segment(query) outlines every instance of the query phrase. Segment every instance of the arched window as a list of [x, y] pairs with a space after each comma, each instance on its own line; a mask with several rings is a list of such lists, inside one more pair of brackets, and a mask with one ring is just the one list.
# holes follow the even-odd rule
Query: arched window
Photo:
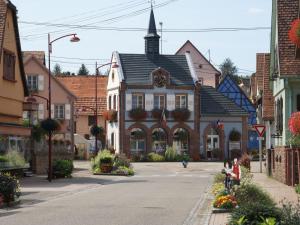
[[132, 154], [136, 154], [143, 153], [145, 151], [146, 139], [146, 134], [143, 129], [137, 128], [135, 128], [131, 130], [130, 139], [130, 150]]
[[167, 137], [167, 135], [164, 129], [160, 128], [155, 128], [152, 132], [152, 150], [157, 153], [164, 153], [166, 149]]
[[179, 128], [175, 130], [173, 134], [173, 148], [176, 149], [176, 150], [178, 154], [182, 154], [184, 152], [188, 152], [189, 140], [189, 134], [187, 130], [183, 128]]

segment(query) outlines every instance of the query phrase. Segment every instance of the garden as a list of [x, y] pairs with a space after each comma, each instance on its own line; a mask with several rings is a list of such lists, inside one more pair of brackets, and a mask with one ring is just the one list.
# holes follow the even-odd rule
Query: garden
[[110, 151], [105, 149], [106, 150], [99, 151], [97, 155], [91, 159], [91, 169], [93, 174], [96, 175], [113, 175], [128, 176], [132, 176], [134, 175], [134, 171], [129, 159], [124, 155], [122, 154], [120, 155], [114, 154]]
[[282, 202], [277, 206], [275, 202], [270, 196], [270, 195], [252, 181], [253, 176], [250, 172], [249, 167], [245, 166], [248, 163], [244, 163], [241, 167], [241, 176], [240, 185], [233, 185], [231, 189], [227, 190], [224, 185], [225, 175], [226, 174], [220, 173], [214, 176], [214, 183], [212, 187], [212, 193], [214, 197], [213, 204], [213, 213], [229, 212], [231, 215], [228, 224], [233, 225], [296, 225], [300, 224], [300, 204], [294, 205], [288, 202]]

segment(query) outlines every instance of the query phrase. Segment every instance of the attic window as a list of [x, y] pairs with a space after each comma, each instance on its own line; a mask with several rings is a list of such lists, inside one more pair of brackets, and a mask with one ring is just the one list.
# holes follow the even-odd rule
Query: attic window
[[190, 53], [190, 51], [186, 51], [186, 53]]
[[3, 77], [5, 80], [14, 81], [15, 81], [15, 55], [12, 53], [6, 50], [4, 50], [3, 69]]
[[114, 76], [114, 71], [112, 71], [112, 82], [114, 82], [115, 74]]

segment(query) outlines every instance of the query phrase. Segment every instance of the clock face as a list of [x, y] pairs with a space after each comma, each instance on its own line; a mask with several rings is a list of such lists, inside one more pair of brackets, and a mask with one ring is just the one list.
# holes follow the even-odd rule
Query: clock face
[[167, 82], [167, 79], [165, 75], [159, 74], [158, 75], [154, 75], [153, 80], [154, 78], [154, 85], [158, 87], [162, 87], [166, 86]]

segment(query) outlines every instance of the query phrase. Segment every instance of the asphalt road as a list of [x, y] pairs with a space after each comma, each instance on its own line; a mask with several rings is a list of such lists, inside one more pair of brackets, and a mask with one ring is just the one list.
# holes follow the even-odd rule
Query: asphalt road
[[22, 199], [23, 204], [19, 207], [14, 209], [0, 211], [0, 225], [18, 225], [22, 224], [27, 225], [184, 225], [205, 224], [208, 219], [208, 203], [207, 192], [211, 184], [214, 173], [219, 172], [222, 165], [219, 163], [190, 163], [187, 169], [183, 168], [180, 163], [139, 163], [133, 164], [137, 174], [133, 177], [94, 176], [90, 175], [87, 169], [88, 163], [77, 163], [76, 167], [80, 168], [72, 179], [56, 180], [50, 184], [40, 177], [30, 178], [22, 182], [24, 195]]

